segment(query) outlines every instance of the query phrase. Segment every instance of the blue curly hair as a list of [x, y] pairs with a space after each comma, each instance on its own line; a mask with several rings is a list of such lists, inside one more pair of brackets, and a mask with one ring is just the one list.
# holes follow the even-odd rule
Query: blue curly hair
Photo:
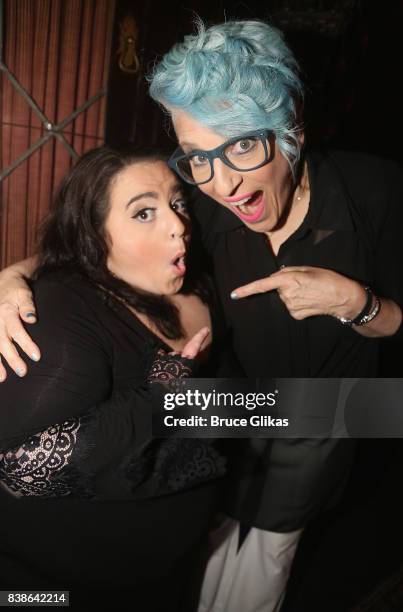
[[148, 77], [151, 97], [162, 105], [171, 116], [178, 110], [183, 110], [202, 124], [224, 137], [230, 138], [249, 131], [266, 128], [274, 132], [279, 148], [288, 161], [293, 172], [299, 159], [301, 146], [298, 136], [302, 129], [299, 121], [303, 98], [303, 88], [296, 59], [284, 40], [282, 33], [275, 28], [261, 21], [231, 21], [206, 29], [202, 21], [196, 20], [197, 34], [186, 36], [183, 42], [175, 44], [156, 66]]

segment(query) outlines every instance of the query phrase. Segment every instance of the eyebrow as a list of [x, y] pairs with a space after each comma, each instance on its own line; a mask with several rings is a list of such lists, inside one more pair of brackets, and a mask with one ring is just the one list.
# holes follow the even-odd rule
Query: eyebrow
[[[149, 192], [144, 192], [132, 197], [127, 203], [125, 207], [126, 210], [130, 205], [139, 200], [143, 198], [147, 198], [158, 199], [158, 193], [153, 191], [147, 191]], [[178, 183], [176, 183], [171, 190], [171, 194], [182, 193], [183, 190], [181, 185]]]
[[131, 204], [141, 199], [146, 197], [156, 199], [158, 199], [158, 194], [155, 192], [150, 191], [148, 192], [144, 192], [137, 195], [131, 198], [127, 203], [125, 208], [127, 209]]

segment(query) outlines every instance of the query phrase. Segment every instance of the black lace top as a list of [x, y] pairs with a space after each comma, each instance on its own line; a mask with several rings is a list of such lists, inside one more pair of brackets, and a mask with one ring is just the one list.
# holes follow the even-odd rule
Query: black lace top
[[226, 462], [210, 440], [152, 440], [150, 383], [192, 375], [192, 363], [166, 354], [169, 349], [122, 305], [77, 277], [59, 274], [46, 276], [35, 284], [35, 298], [39, 314], [39, 322], [29, 330], [41, 349], [43, 357], [39, 363], [30, 364], [27, 376], [20, 380], [10, 373], [6, 383], [0, 386], [0, 482], [9, 492], [19, 496], [59, 497], [68, 495], [93, 499], [127, 499], [167, 494], [224, 475]]
[[[149, 610], [176, 609], [202, 551], [200, 544], [207, 535], [208, 524], [215, 510], [225, 468], [225, 459], [211, 440], [151, 439], [151, 397], [161, 380], [190, 375], [192, 363], [163, 355], [169, 349], [122, 305], [77, 277], [65, 274], [45, 276], [34, 285], [34, 295], [40, 320], [28, 330], [43, 352], [39, 363], [29, 363], [28, 375], [20, 380], [9, 370], [7, 380], [0, 388], [0, 588], [73, 588], [74, 602], [82, 586], [85, 592], [94, 587], [113, 589], [133, 589], [133, 605], [139, 605], [143, 593]], [[94, 605], [94, 590], [85, 609]], [[100, 605], [104, 603], [104, 595], [100, 595]]]

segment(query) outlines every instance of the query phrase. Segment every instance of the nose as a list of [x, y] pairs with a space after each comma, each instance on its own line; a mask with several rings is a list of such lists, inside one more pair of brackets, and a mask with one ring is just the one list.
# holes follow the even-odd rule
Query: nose
[[236, 192], [239, 186], [243, 181], [242, 174], [226, 165], [219, 159], [214, 159], [214, 175], [212, 179], [213, 188], [217, 195], [224, 197], [230, 196]]
[[173, 210], [170, 209], [169, 229], [171, 237], [173, 238], [177, 237], [182, 238], [186, 235], [187, 231], [186, 225], [182, 220], [179, 214]]

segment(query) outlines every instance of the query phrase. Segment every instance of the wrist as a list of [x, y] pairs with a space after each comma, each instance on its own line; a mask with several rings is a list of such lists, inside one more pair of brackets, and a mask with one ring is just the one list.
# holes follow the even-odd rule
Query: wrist
[[349, 320], [353, 320], [361, 313], [367, 302], [368, 295], [365, 287], [356, 281], [349, 279], [345, 280], [349, 280], [343, 288], [343, 299], [335, 309], [332, 315], [339, 319], [341, 318]]
[[26, 277], [31, 278], [35, 270], [37, 263], [37, 258], [38, 257], [34, 256], [27, 259], [14, 263], [3, 269], [0, 273], [0, 283], [3, 279], [12, 280], [18, 280]]
[[18, 277], [19, 275], [16, 271], [11, 269], [11, 267], [8, 267], [0, 271], [0, 284], [4, 283], [2, 282], [7, 282], [14, 279]]
[[337, 316], [338, 320], [344, 325], [353, 326], [361, 326], [365, 325], [373, 320], [379, 313], [381, 307], [381, 303], [379, 298], [374, 294], [369, 286], [365, 286], [363, 289], [366, 295], [365, 303], [359, 313], [354, 316], [348, 318], [343, 316]]
[[1, 280], [6, 279], [8, 280], [20, 278], [23, 276], [23, 270], [20, 268], [18, 263], [9, 266], [3, 269], [0, 274], [0, 278]]

